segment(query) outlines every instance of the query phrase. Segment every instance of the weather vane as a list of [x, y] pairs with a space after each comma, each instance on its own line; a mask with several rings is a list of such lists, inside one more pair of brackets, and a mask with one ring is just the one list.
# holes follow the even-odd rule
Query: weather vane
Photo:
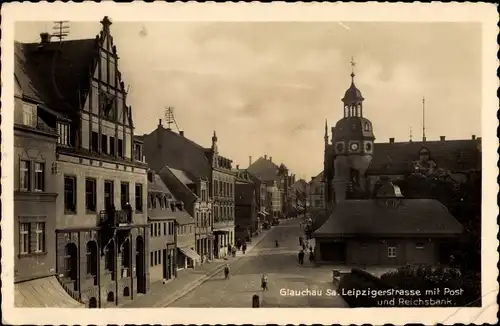
[[351, 64], [351, 68], [352, 72], [351, 75], [353, 78], [355, 74], [354, 71], [354, 67], [356, 66], [356, 62], [354, 61], [354, 57], [351, 57], [350, 66]]

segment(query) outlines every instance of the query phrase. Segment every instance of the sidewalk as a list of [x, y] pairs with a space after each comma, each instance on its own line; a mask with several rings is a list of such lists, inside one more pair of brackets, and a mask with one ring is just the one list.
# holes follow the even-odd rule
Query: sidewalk
[[[235, 258], [219, 259], [196, 267], [196, 269], [190, 269], [179, 271], [176, 278], [164, 284], [160, 281], [151, 284], [150, 290], [147, 294], [138, 295], [135, 300], [128, 301], [118, 306], [121, 308], [151, 308], [166, 307], [180, 298], [193, 290], [204, 282], [217, 274], [223, 270], [225, 264], [231, 264], [237, 261], [244, 256], [241, 251], [238, 251]], [[247, 245], [247, 253], [251, 251], [259, 242], [263, 240], [270, 230], [264, 230], [256, 237], [252, 238], [252, 242]]]

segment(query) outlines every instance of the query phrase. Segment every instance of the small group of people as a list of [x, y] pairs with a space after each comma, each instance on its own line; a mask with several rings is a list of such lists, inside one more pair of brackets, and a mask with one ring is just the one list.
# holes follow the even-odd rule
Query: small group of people
[[[298, 254], [298, 260], [300, 265], [303, 265], [304, 263], [305, 251], [302, 249], [301, 249]], [[314, 257], [314, 250], [311, 248], [309, 252], [309, 259], [310, 263], [313, 263], [315, 258]]]
[[237, 250], [241, 250], [243, 253], [244, 254], [246, 253], [247, 247], [246, 241], [242, 241], [239, 239], [238, 239], [236, 244]]

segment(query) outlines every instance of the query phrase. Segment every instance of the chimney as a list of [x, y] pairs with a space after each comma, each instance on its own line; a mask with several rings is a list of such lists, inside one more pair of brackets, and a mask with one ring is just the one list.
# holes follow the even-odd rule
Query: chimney
[[162, 119], [159, 119], [158, 127], [162, 127]]
[[252, 164], [252, 156], [249, 156], [249, 166], [253, 165]]
[[269, 159], [272, 163], [272, 157], [269, 157]]
[[148, 176], [148, 181], [150, 182], [154, 182], [154, 171], [150, 170], [149, 170], [147, 174]]
[[264, 159], [268, 160], [267, 159], [267, 155], [264, 155]]
[[443, 141], [445, 141], [445, 136], [440, 136], [440, 140]]
[[476, 139], [476, 135], [472, 135], [472, 140], [475, 140]]
[[236, 169], [239, 170], [239, 165], [236, 165]]
[[394, 143], [395, 142], [395, 138], [389, 138], [389, 143]]
[[180, 136], [184, 137], [184, 131], [182, 130], [180, 131], [179, 132]]
[[43, 32], [45, 33], [40, 33], [41, 44], [49, 43], [51, 38], [51, 35], [49, 33]]

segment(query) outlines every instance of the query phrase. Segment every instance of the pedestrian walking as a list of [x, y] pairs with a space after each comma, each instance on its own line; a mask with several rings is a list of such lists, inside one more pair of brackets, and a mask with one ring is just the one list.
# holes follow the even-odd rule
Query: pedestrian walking
[[263, 274], [261, 280], [261, 287], [263, 291], [268, 291], [268, 287], [267, 285], [268, 281], [267, 276], [266, 274]]
[[225, 279], [228, 280], [229, 278], [230, 271], [229, 264], [226, 264], [225, 268], [224, 266], [224, 271]]
[[314, 252], [311, 250], [309, 254], [309, 259], [310, 263], [313, 263], [314, 261], [315, 256], [314, 258]]
[[245, 242], [242, 247], [242, 251], [244, 255], [245, 254], [247, 249], [247, 246]]
[[232, 253], [233, 259], [236, 255], [237, 249], [235, 248], [237, 247], [232, 247]]
[[298, 255], [299, 264], [302, 265], [303, 265], [304, 258], [304, 254], [305, 255], [303, 250], [301, 250]]

